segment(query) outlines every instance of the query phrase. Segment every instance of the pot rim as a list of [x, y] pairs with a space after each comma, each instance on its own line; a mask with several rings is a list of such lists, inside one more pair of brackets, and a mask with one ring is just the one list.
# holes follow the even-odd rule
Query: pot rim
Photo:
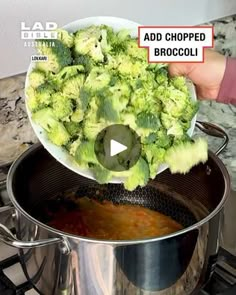
[[7, 190], [10, 200], [16, 209], [27, 219], [37, 225], [42, 227], [52, 233], [64, 238], [68, 238], [75, 239], [80, 241], [100, 244], [117, 245], [123, 245], [140, 244], [159, 241], [168, 239], [182, 235], [200, 227], [209, 221], [221, 211], [229, 195], [230, 191], [230, 177], [227, 169], [220, 158], [213, 153], [212, 151], [208, 151], [210, 158], [211, 156], [221, 170], [224, 180], [225, 188], [223, 196], [217, 207], [208, 215], [206, 217], [190, 226], [179, 231], [166, 235], [158, 237], [141, 239], [127, 240], [104, 240], [100, 239], [88, 238], [67, 233], [53, 228], [39, 221], [33, 217], [21, 207], [15, 198], [13, 193], [12, 184], [13, 176], [18, 166], [22, 161], [25, 158], [34, 151], [43, 147], [41, 143], [38, 143], [33, 145], [27, 150], [20, 155], [13, 163], [10, 168], [7, 177]]

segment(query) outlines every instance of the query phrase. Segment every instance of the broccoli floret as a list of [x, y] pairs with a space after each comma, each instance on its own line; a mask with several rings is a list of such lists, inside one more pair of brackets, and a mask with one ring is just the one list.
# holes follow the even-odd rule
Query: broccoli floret
[[83, 141], [78, 147], [75, 154], [75, 159], [78, 164], [82, 167], [86, 168], [90, 164], [96, 164], [98, 163], [94, 150], [94, 141], [90, 140], [92, 141]]
[[[43, 71], [48, 72], [58, 73], [62, 68], [70, 64], [71, 64], [72, 60], [71, 53], [70, 49], [61, 42], [62, 41], [56, 40], [48, 40], [44, 39], [46, 40], [38, 40], [39, 45], [37, 48], [37, 52], [38, 50], [39, 54], [47, 56], [48, 60], [44, 62], [38, 62], [37, 64], [37, 68]], [[49, 44], [52, 43], [54, 44]]]
[[104, 60], [104, 55], [102, 49], [101, 41], [104, 36], [102, 36], [102, 33], [100, 27], [94, 26], [90, 26], [90, 27], [77, 31], [74, 42], [75, 46], [74, 47], [76, 56], [77, 55], [88, 55], [96, 62], [103, 62]]
[[149, 167], [146, 161], [141, 157], [138, 161], [129, 171], [129, 175], [125, 181], [124, 184], [125, 189], [131, 191], [138, 187], [139, 186], [145, 186], [147, 183], [150, 175], [149, 172]]
[[[129, 98], [131, 93], [131, 90], [129, 86], [126, 82], [127, 81], [121, 80], [116, 80], [115, 82], [116, 77], [113, 77], [114, 84], [112, 86], [111, 84], [111, 80], [110, 83], [109, 90], [116, 99], [121, 100], [123, 99], [121, 98]], [[119, 109], [120, 110], [124, 109], [123, 108]], [[123, 107], [126, 107], [126, 103], [125, 106]], [[125, 99], [126, 101], [128, 100], [126, 99]]]
[[130, 39], [126, 44], [126, 50], [128, 54], [129, 55], [136, 59], [139, 59], [148, 64], [148, 57], [147, 53], [149, 51], [145, 48], [139, 48], [138, 45], [138, 40], [136, 39]]
[[191, 122], [191, 121], [197, 112], [199, 108], [199, 102], [191, 101], [189, 100], [186, 105], [185, 108], [185, 109], [180, 118], [183, 123], [186, 122], [192, 123]]
[[73, 156], [75, 156], [77, 149], [81, 143], [81, 141], [80, 137], [78, 138], [74, 141], [68, 145], [68, 149], [70, 154]]
[[169, 129], [178, 122], [178, 119], [174, 118], [171, 114], [163, 112], [161, 114], [161, 122], [163, 127], [167, 130]]
[[169, 166], [171, 173], [179, 173], [184, 174], [189, 172], [192, 167], [200, 163], [204, 163], [207, 161], [208, 157], [208, 146], [207, 142], [203, 139], [202, 138], [198, 138], [194, 143], [192, 142], [187, 142], [181, 143], [178, 145], [172, 146], [166, 153], [165, 157], [165, 161]]
[[63, 44], [69, 48], [71, 48], [73, 46], [74, 42], [74, 38], [73, 34], [72, 34], [67, 31], [63, 29], [58, 29], [56, 30], [57, 34], [57, 39], [61, 41]]
[[52, 95], [53, 95], [55, 91], [53, 85], [47, 82], [44, 82], [46, 83], [40, 85], [36, 90], [36, 95], [39, 102], [39, 104], [41, 104], [47, 106], [52, 102]]
[[156, 77], [155, 79], [158, 85], [163, 85], [168, 86], [169, 81], [168, 72], [167, 68], [165, 67], [161, 67], [156, 73]]
[[136, 130], [137, 127], [136, 122], [136, 116], [132, 113], [126, 112], [124, 112], [120, 114], [121, 121], [123, 124], [124, 125], [128, 126], [134, 130]]
[[65, 127], [69, 133], [72, 137], [78, 136], [81, 132], [81, 126], [80, 124], [76, 122], [70, 121], [71, 122], [66, 122], [64, 123]]
[[56, 93], [52, 95], [52, 106], [53, 110], [56, 115], [57, 118], [61, 120], [69, 121], [69, 116], [72, 114], [73, 110], [73, 105], [72, 100], [67, 97], [64, 96], [60, 93]]
[[81, 107], [77, 107], [71, 116], [71, 120], [73, 123], [77, 123], [77, 124], [83, 121], [84, 116], [84, 112]]
[[180, 137], [175, 137], [173, 140], [173, 146], [176, 146], [183, 143], [188, 142], [193, 142], [192, 138], [186, 133], [185, 133]]
[[158, 130], [160, 126], [160, 121], [159, 117], [155, 115], [150, 112], [140, 112], [137, 117], [136, 122], [137, 126], [141, 128], [148, 129], [150, 129], [154, 131]]
[[132, 78], [142, 77], [142, 76], [145, 72], [145, 65], [141, 62], [140, 61], [131, 59], [130, 56], [123, 54], [119, 54], [116, 59], [117, 65], [118, 66], [117, 69], [120, 74], [125, 76], [134, 77]]
[[186, 83], [186, 78], [181, 76], [176, 76], [178, 77], [174, 77], [170, 79], [170, 82], [174, 87], [187, 95], [189, 95], [189, 91]]
[[172, 140], [171, 136], [168, 135], [165, 129], [159, 129], [161, 130], [157, 131], [157, 140], [155, 142], [156, 146], [160, 148], [165, 148], [165, 149], [169, 148], [172, 144]]
[[42, 108], [43, 106], [39, 104], [36, 94], [36, 93], [35, 89], [31, 86], [27, 87], [26, 92], [27, 100], [26, 100], [28, 108], [29, 106], [30, 111], [34, 112]]
[[31, 86], [28, 87], [26, 91], [27, 97], [28, 97], [27, 102], [27, 104], [29, 108], [32, 112], [34, 112], [45, 107], [50, 105], [52, 102], [52, 96], [55, 91], [53, 85], [47, 82], [43, 83], [45, 84], [42, 84], [35, 89]]
[[44, 72], [43, 72], [39, 70], [35, 69], [29, 74], [29, 78], [30, 86], [34, 88], [34, 89], [38, 87], [39, 86], [44, 83], [46, 78]]
[[147, 136], [142, 139], [142, 143], [146, 145], [153, 143], [157, 140], [157, 133], [153, 133], [155, 132], [151, 133]]
[[161, 73], [163, 71], [160, 69], [165, 68], [166, 68], [167, 71], [168, 66], [167, 64], [159, 63], [150, 63], [147, 67], [146, 69], [155, 73], [157, 72]]
[[116, 105], [119, 105], [119, 100], [118, 102], [114, 99], [111, 97], [101, 96], [99, 102], [99, 107], [97, 112], [97, 116], [100, 120], [102, 118], [110, 122], [119, 122], [120, 119], [118, 110], [116, 109]]
[[167, 134], [169, 135], [173, 135], [175, 137], [182, 137], [184, 133], [184, 131], [183, 126], [179, 123], [181, 122], [176, 122], [167, 130]]
[[150, 175], [150, 176], [152, 179], [156, 177], [157, 172], [160, 165], [160, 164], [164, 163], [166, 150], [163, 148], [158, 147], [156, 144], [150, 144], [144, 146], [144, 154], [149, 165]]
[[84, 71], [87, 73], [91, 71], [92, 67], [94, 66], [94, 64], [89, 56], [85, 55], [79, 55], [74, 58], [74, 63], [75, 65], [79, 65], [84, 67]]
[[137, 114], [144, 111], [148, 112], [152, 112], [158, 115], [161, 112], [162, 108], [161, 102], [156, 98], [155, 99], [154, 94], [152, 90], [146, 89], [142, 87], [138, 89], [133, 92], [130, 99], [130, 103], [133, 107], [134, 109], [133, 111]]
[[83, 122], [83, 133], [85, 137], [86, 138], [90, 140], [94, 140], [100, 131], [102, 131], [108, 125], [103, 121], [98, 121], [97, 117], [98, 105], [98, 101], [97, 97], [93, 97], [90, 101], [89, 107], [86, 112]]
[[184, 113], [187, 103], [189, 99], [187, 95], [183, 92], [173, 87], [174, 86], [170, 86], [165, 90], [165, 94], [159, 99], [162, 101], [163, 107], [163, 111], [167, 113], [173, 117], [178, 118]]
[[59, 86], [60, 87], [63, 82], [68, 79], [74, 76], [81, 75], [79, 74], [84, 73], [84, 67], [81, 65], [76, 65], [72, 66], [69, 66], [65, 67], [56, 74], [55, 75], [51, 75], [51, 79], [55, 82], [53, 83], [57, 83]]
[[103, 184], [107, 183], [111, 180], [112, 176], [112, 173], [108, 170], [104, 168], [100, 165], [94, 165], [91, 169], [96, 180], [99, 184]]
[[90, 139], [88, 140], [96, 138], [99, 132], [100, 132], [108, 125], [103, 122], [92, 122], [89, 120], [84, 120], [83, 123], [83, 129], [85, 138]]
[[60, 146], [65, 145], [69, 142], [70, 138], [70, 134], [67, 131], [64, 125], [60, 122], [59, 122], [54, 113], [52, 109], [48, 107], [40, 110], [33, 114], [32, 117], [33, 121], [37, 124], [38, 124], [45, 130], [50, 141], [56, 145]]
[[82, 74], [80, 74], [67, 80], [63, 83], [62, 91], [63, 95], [70, 98], [74, 98], [75, 99], [80, 97], [80, 90], [83, 84], [84, 80], [84, 75]]
[[94, 67], [89, 74], [85, 81], [85, 85], [84, 83], [85, 88], [86, 88], [92, 91], [96, 91], [100, 90], [109, 85], [109, 84], [111, 77], [110, 73], [104, 69], [100, 67]]
[[119, 81], [113, 86], [103, 90], [99, 95], [99, 104], [98, 113], [97, 111], [98, 118], [103, 118], [108, 121], [113, 122], [119, 122], [120, 120], [120, 115], [122, 112], [126, 107], [129, 101], [130, 91], [130, 90], [128, 86], [124, 81], [123, 83]]
[[127, 49], [127, 44], [130, 39], [131, 39], [130, 35], [130, 31], [126, 29], [123, 29], [119, 31], [116, 33], [111, 29], [109, 30], [107, 30], [107, 38], [110, 45], [111, 43], [112, 51], [115, 55], [116, 54], [123, 52]]

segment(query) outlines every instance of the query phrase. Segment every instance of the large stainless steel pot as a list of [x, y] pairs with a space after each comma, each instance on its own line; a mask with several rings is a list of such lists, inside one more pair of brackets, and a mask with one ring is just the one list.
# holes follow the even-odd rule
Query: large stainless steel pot
[[[2, 224], [0, 228], [0, 240], [7, 244], [18, 248], [23, 268], [27, 277], [38, 292], [46, 295], [57, 294], [90, 295], [142, 295], [178, 295], [193, 294], [204, 284], [211, 274], [217, 254], [220, 225], [220, 212], [229, 193], [230, 187], [229, 176], [225, 167], [219, 158], [213, 152], [209, 151], [209, 158], [206, 164], [195, 167], [186, 175], [173, 175], [167, 170], [159, 175], [144, 188], [128, 193], [118, 184], [104, 186], [110, 194], [115, 192], [115, 201], [130, 201], [157, 208], [164, 213], [168, 214], [186, 226], [184, 230], [164, 237], [143, 240], [113, 241], [94, 240], [67, 234], [54, 229], [35, 218], [33, 208], [57, 193], [75, 187], [92, 188], [97, 186], [95, 182], [80, 176], [69, 170], [56, 161], [45, 151], [41, 145], [35, 145], [16, 160], [12, 166], [8, 176], [7, 187], [13, 206], [5, 209], [10, 211], [17, 231], [15, 235]], [[224, 144], [218, 149], [217, 154], [226, 146], [228, 138], [222, 129], [211, 124], [197, 122], [197, 126], [210, 135], [224, 138]]]

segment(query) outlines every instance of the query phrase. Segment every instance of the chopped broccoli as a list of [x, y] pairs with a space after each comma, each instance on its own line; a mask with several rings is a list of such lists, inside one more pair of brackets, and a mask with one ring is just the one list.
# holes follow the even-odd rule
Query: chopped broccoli
[[83, 121], [84, 116], [84, 112], [80, 106], [78, 106], [74, 111], [72, 115], [71, 116], [71, 120], [73, 123], [77, 123], [77, 124]]
[[61, 122], [59, 122], [54, 113], [52, 108], [47, 107], [49, 108], [45, 108], [38, 111], [32, 115], [32, 118], [35, 123], [40, 125], [45, 130], [50, 141], [56, 145], [60, 146], [64, 145], [68, 143], [70, 139], [70, 136], [65, 127]]
[[173, 117], [170, 113], [168, 113], [162, 112], [161, 115], [161, 122], [163, 127], [168, 130], [169, 129], [178, 122], [178, 119]]
[[140, 158], [136, 164], [129, 170], [129, 175], [126, 179], [124, 183], [124, 187], [128, 190], [130, 191], [134, 190], [137, 186], [145, 186], [147, 183], [149, 179], [149, 167], [146, 161], [141, 157]]
[[69, 116], [71, 115], [73, 111], [73, 107], [72, 100], [67, 97], [64, 96], [60, 93], [56, 93], [52, 95], [52, 107], [55, 114], [57, 118], [63, 121], [67, 121], [69, 120]]
[[125, 76], [129, 76], [135, 78], [140, 77], [144, 74], [146, 65], [141, 62], [137, 60], [133, 60], [130, 56], [123, 54], [119, 54], [117, 57], [117, 69], [120, 74]]
[[127, 125], [128, 126], [134, 130], [136, 130], [137, 127], [136, 122], [136, 118], [135, 114], [133, 114], [129, 112], [122, 112], [120, 115], [121, 122], [123, 122], [123, 125]]
[[90, 72], [87, 78], [86, 78], [84, 86], [88, 89], [92, 91], [97, 91], [104, 88], [104, 87], [108, 86], [111, 78], [110, 73], [104, 69], [99, 67], [94, 67]]
[[27, 105], [32, 112], [34, 112], [42, 108], [43, 107], [39, 102], [37, 98], [35, 89], [31, 86], [29, 86], [29, 88], [28, 86], [26, 90], [27, 100]]
[[[48, 60], [44, 62], [38, 62], [37, 64], [37, 68], [43, 71], [48, 72], [58, 73], [62, 68], [70, 64], [71, 64], [72, 60], [70, 49], [64, 45], [61, 41], [54, 39], [56, 40], [38, 40], [39, 45], [37, 48], [37, 52], [38, 50], [39, 54], [47, 56]], [[49, 43], [53, 43], [54, 46], [53, 46]]]
[[130, 88], [128, 86], [125, 82], [121, 83], [120, 81], [116, 81], [118, 82], [113, 86], [108, 87], [110, 88], [105, 88], [99, 95], [99, 107], [97, 112], [98, 118], [103, 118], [108, 121], [111, 122], [119, 122], [120, 120], [120, 114], [121, 114], [123, 110], [125, 110], [129, 101], [130, 92]]
[[184, 111], [181, 115], [180, 117], [183, 122], [186, 121], [184, 122], [189, 122], [189, 124], [197, 112], [199, 108], [199, 102], [195, 102], [188, 100], [188, 102], [186, 104]]
[[81, 127], [79, 123], [71, 121], [67, 122], [64, 123], [65, 127], [71, 136], [74, 137], [79, 135], [81, 131]]
[[103, 62], [104, 60], [104, 55], [102, 49], [101, 38], [105, 38], [104, 33], [102, 37], [102, 31], [100, 27], [94, 26], [90, 26], [90, 27], [80, 30], [76, 33], [74, 42], [75, 44], [75, 54], [80, 55], [88, 55], [96, 62]]
[[29, 108], [32, 112], [34, 112], [47, 106], [49, 106], [52, 102], [52, 96], [54, 93], [54, 87], [48, 82], [44, 82], [46, 83], [42, 84], [35, 89], [31, 86], [28, 87], [26, 91], [26, 93], [28, 97], [27, 104]]
[[204, 139], [200, 138], [198, 138], [194, 143], [192, 142], [187, 142], [181, 143], [178, 145], [173, 146], [166, 152], [165, 159], [166, 162], [169, 166], [171, 173], [178, 173], [185, 174], [189, 172], [192, 167], [200, 163], [204, 163], [207, 161], [208, 157], [208, 147], [207, 143]]
[[163, 85], [168, 86], [169, 79], [168, 78], [168, 72], [167, 68], [163, 67], [159, 69], [156, 73], [156, 78], [155, 78], [157, 83], [159, 84], [157, 85]]
[[75, 99], [80, 97], [80, 90], [83, 84], [84, 80], [84, 76], [83, 74], [79, 74], [79, 75], [73, 77], [67, 80], [63, 83], [62, 90], [63, 95], [70, 98], [75, 98]]
[[102, 118], [110, 122], [119, 122], [120, 119], [118, 110], [116, 109], [116, 105], [119, 105], [119, 101], [116, 101], [111, 95], [110, 97], [102, 96], [99, 101], [99, 107], [97, 112], [97, 116], [100, 120]]
[[53, 81], [53, 82], [58, 84], [59, 85], [60, 85], [66, 80], [72, 77], [79, 75], [84, 72], [84, 67], [81, 65], [75, 65], [73, 66], [69, 66], [65, 67], [56, 74], [51, 76], [51, 78]]
[[187, 95], [189, 95], [189, 91], [186, 83], [186, 78], [181, 76], [176, 76], [178, 77], [174, 77], [170, 79], [170, 82], [174, 87]]
[[141, 128], [147, 129], [158, 130], [160, 126], [160, 121], [159, 117], [149, 112], [140, 112], [137, 117], [136, 122], [137, 126]]
[[90, 71], [94, 65], [93, 61], [91, 60], [89, 56], [85, 55], [77, 55], [74, 59], [74, 63], [75, 65], [79, 65], [84, 67], [84, 71], [87, 73], [90, 72]]
[[156, 147], [168, 149], [172, 144], [172, 140], [171, 136], [168, 135], [165, 129], [161, 129], [157, 131], [157, 141], [156, 139], [155, 144], [158, 146]]
[[71, 48], [74, 44], [74, 38], [73, 34], [72, 34], [67, 31], [63, 29], [58, 29], [56, 30], [57, 34], [57, 39], [61, 41], [66, 47]]
[[72, 155], [74, 157], [76, 153], [77, 149], [81, 143], [81, 141], [80, 137], [78, 138], [69, 144], [68, 148], [70, 155]]
[[131, 56], [136, 59], [139, 59], [148, 64], [148, 57], [147, 52], [149, 51], [145, 48], [139, 48], [138, 45], [138, 40], [136, 39], [130, 39], [130, 40], [126, 42], [127, 49], [126, 50], [129, 56]]
[[107, 37], [108, 41], [111, 45], [112, 49], [111, 49], [114, 54], [117, 54], [121, 52], [125, 52], [125, 49], [126, 51], [128, 41], [131, 39], [130, 35], [130, 31], [126, 29], [123, 29], [115, 33], [113, 30], [107, 30]]
[[164, 162], [166, 150], [163, 148], [159, 147], [155, 144], [144, 145], [144, 155], [149, 165], [150, 175], [150, 176], [152, 179], [156, 177], [157, 172], [160, 165], [161, 164]]
[[[58, 40], [39, 40], [38, 53], [48, 56], [48, 62], [39, 62], [29, 76], [29, 86], [26, 90], [28, 107], [32, 113], [35, 122], [44, 128], [49, 140], [56, 145], [62, 145], [80, 166], [90, 170], [96, 180], [100, 183], [108, 183], [115, 175], [126, 179], [125, 188], [132, 190], [147, 183], [149, 178], [154, 178], [160, 165], [164, 162], [168, 162], [172, 170], [185, 172], [189, 167], [194, 165], [196, 159], [206, 159], [206, 146], [201, 141], [193, 145], [192, 140], [188, 135], [192, 120], [198, 110], [198, 103], [192, 101], [186, 77], [170, 77], [167, 63], [148, 64], [147, 56], [148, 52], [146, 48], [139, 48], [137, 38], [132, 36], [127, 29], [115, 31], [112, 27], [105, 25], [92, 25], [71, 33], [58, 28]], [[113, 124], [122, 124], [135, 130], [140, 139], [142, 150], [142, 157], [131, 169], [121, 172], [111, 172], [101, 167], [96, 158], [93, 145], [98, 134], [105, 128]], [[117, 157], [119, 166], [131, 167], [124, 153]], [[182, 163], [184, 156], [185, 150], [187, 159]], [[103, 142], [111, 140], [105, 136]], [[111, 164], [118, 164], [114, 159]]]
[[44, 72], [41, 71], [37, 69], [35, 69], [30, 73], [29, 78], [29, 80], [30, 86], [34, 88], [34, 89], [36, 88], [45, 82], [46, 78]]
[[154, 97], [154, 94], [152, 90], [146, 89], [143, 87], [136, 90], [131, 94], [130, 103], [132, 107], [133, 107], [136, 114], [137, 114], [144, 111], [148, 112], [152, 112], [158, 115], [161, 111], [162, 110], [162, 106], [159, 100], [158, 99]]
[[169, 135], [173, 135], [175, 137], [182, 137], [184, 133], [184, 131], [183, 127], [180, 122], [177, 121], [177, 122], [170, 127], [167, 131], [168, 136]]
[[98, 164], [93, 166], [92, 167], [91, 169], [97, 182], [100, 184], [104, 184], [109, 182], [110, 181], [112, 177], [112, 173], [108, 170], [102, 167], [102, 166]]
[[88, 167], [90, 163], [91, 164], [96, 164], [98, 163], [94, 150], [94, 141], [83, 141], [78, 147], [75, 154], [75, 159], [80, 166], [83, 167]]

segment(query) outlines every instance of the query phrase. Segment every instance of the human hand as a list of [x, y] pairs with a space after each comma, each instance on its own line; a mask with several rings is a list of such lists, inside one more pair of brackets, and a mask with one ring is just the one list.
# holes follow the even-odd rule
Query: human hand
[[170, 75], [174, 76], [181, 75], [188, 77], [196, 85], [197, 95], [199, 99], [211, 99], [213, 100], [217, 98], [220, 88], [221, 83], [223, 78], [226, 66], [226, 57], [220, 54], [215, 51], [209, 49], [205, 49], [204, 63], [169, 63], [169, 71]]

